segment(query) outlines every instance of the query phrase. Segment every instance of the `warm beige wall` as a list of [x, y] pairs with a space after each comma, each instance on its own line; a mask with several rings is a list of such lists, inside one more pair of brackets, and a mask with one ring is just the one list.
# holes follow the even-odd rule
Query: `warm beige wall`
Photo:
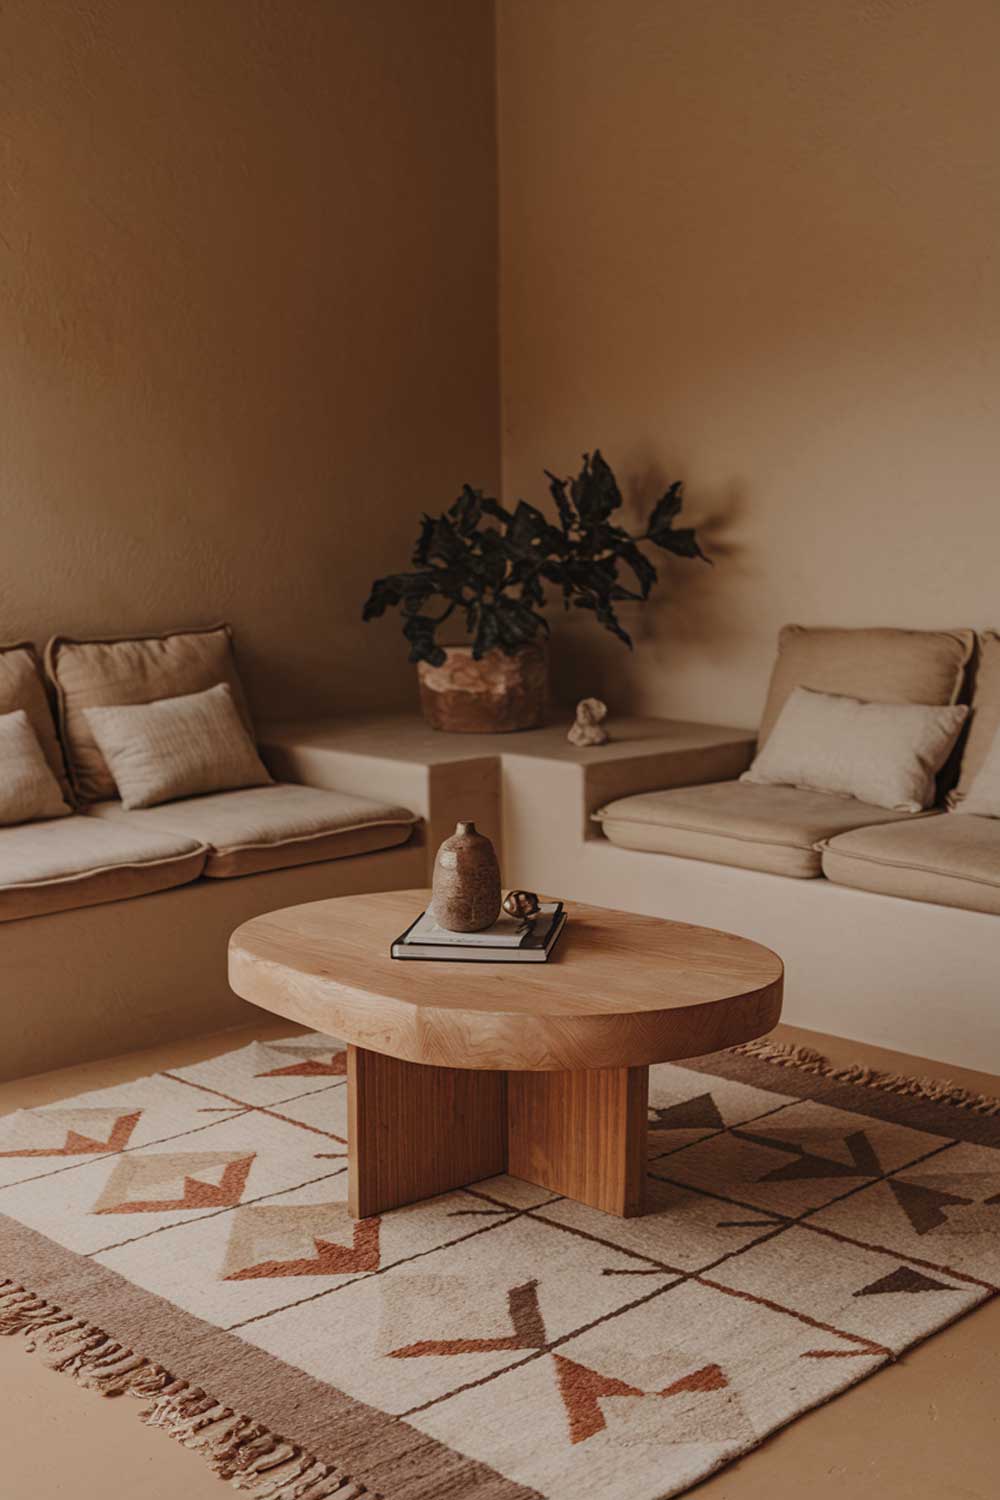
[[116, 632], [230, 618], [258, 711], [282, 712], [409, 699], [414, 684], [396, 628], [361, 627], [359, 612], [371, 576], [405, 564], [419, 509], [450, 500], [464, 479], [494, 484], [497, 470], [496, 229], [493, 12], [489, 0], [5, 0], [0, 10], [0, 639], [66, 632]]
[[707, 524], [719, 565], [712, 573], [672, 564], [673, 598], [646, 613], [634, 658], [612, 641], [600, 650], [592, 624], [561, 641], [556, 661], [568, 691], [601, 688], [613, 703], [745, 724], [756, 723], [777, 629], [784, 621], [1000, 626], [1000, 177], [1000, 5], [988, 0], [499, 0], [502, 312], [505, 488], [538, 495], [542, 465], [571, 467], [581, 449], [597, 443], [646, 496], [661, 475], [686, 477], [692, 517]]

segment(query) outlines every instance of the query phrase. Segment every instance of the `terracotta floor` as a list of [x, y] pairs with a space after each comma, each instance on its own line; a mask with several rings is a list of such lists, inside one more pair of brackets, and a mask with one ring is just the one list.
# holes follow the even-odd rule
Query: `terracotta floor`
[[[696, 1491], [699, 1500], [877, 1500], [995, 1500], [1000, 1493], [1000, 1297], [905, 1355], [899, 1362], [782, 1431], [744, 1459], [703, 1483]], [[105, 1400], [77, 1386], [71, 1378], [50, 1371], [23, 1349], [21, 1339], [0, 1339], [0, 1392], [3, 1414], [3, 1500], [220, 1500], [231, 1491], [212, 1475], [200, 1457], [137, 1421], [138, 1404], [127, 1398]], [[167, 1063], [191, 1063], [258, 1037], [288, 1035], [296, 1029], [285, 1022], [261, 1023], [250, 1030], [236, 1031], [0, 1085], [0, 1112], [44, 1103], [147, 1073]], [[779, 1026], [777, 1036], [813, 1045], [839, 1061], [857, 1060], [909, 1074], [944, 1076], [983, 1092], [1000, 1095], [1000, 1079]]]

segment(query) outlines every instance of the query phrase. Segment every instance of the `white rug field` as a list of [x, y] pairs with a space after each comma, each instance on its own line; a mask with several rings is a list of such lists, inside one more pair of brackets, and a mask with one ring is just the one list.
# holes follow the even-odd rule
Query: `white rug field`
[[97, 1390], [144, 1396], [151, 1420], [202, 1450], [219, 1472], [265, 1500], [538, 1500], [666, 1500], [757, 1445], [771, 1432], [865, 1377], [1000, 1290], [1000, 1117], [990, 1102], [925, 1092], [760, 1046], [651, 1070], [649, 1213], [621, 1221], [505, 1175], [366, 1221], [348, 1217], [345, 1056], [339, 1042], [316, 1034], [269, 1042], [0, 1120], [0, 1331], [25, 1334], [42, 1356]]

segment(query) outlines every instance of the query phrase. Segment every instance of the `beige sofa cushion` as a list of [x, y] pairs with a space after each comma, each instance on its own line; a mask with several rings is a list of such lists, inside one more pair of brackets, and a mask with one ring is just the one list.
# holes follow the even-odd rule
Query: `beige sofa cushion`
[[915, 812], [931, 807], [935, 797], [935, 778], [954, 746], [969, 711], [967, 707], [865, 702], [853, 697], [834, 695], [796, 686], [790, 694], [767, 741], [741, 780], [748, 783], [794, 786], [858, 799], [869, 804], [898, 811]]
[[919, 631], [884, 628], [858, 629], [814, 628], [788, 624], [779, 634], [777, 655], [759, 733], [761, 746], [767, 740], [790, 693], [798, 686], [873, 702], [945, 705], [957, 703], [975, 638], [972, 631]]
[[57, 636], [46, 645], [45, 666], [56, 689], [61, 731], [72, 782], [81, 802], [115, 798], [115, 782], [96, 742], [83, 710], [97, 706], [140, 704], [202, 691], [221, 682], [229, 683], [238, 712], [249, 731], [252, 727], [243, 691], [237, 674], [229, 627], [223, 624], [204, 629], [179, 631], [146, 637], [84, 641]]
[[143, 895], [188, 883], [202, 874], [206, 851], [195, 839], [169, 831], [104, 823], [81, 815], [53, 821], [0, 829], [0, 921], [9, 921]]
[[95, 707], [82, 711], [112, 774], [124, 808], [141, 808], [204, 793], [269, 784], [272, 779], [260, 759], [253, 742], [236, 709], [229, 683], [221, 683], [204, 691], [142, 705]]
[[731, 781], [641, 794], [613, 801], [595, 814], [609, 840], [623, 847], [673, 855], [796, 877], [815, 877], [821, 875], [821, 859], [814, 846], [821, 840], [845, 829], [913, 817], [840, 797], [784, 786], [752, 785]]
[[966, 814], [978, 815], [1000, 819], [1000, 729], [966, 794], [954, 801], [954, 810], [957, 815]]
[[266, 787], [219, 793], [130, 812], [117, 803], [100, 803], [88, 811], [95, 818], [117, 822], [123, 820], [136, 829], [162, 829], [184, 834], [209, 846], [205, 875], [226, 878], [368, 852], [405, 843], [418, 819], [406, 809], [343, 793], [277, 782]]
[[937, 814], [888, 827], [872, 827], [845, 833], [824, 843], [822, 850], [823, 873], [832, 881], [868, 891], [1000, 915], [1000, 820]]
[[14, 712], [0, 715], [0, 825], [20, 824], [35, 820], [68, 816], [72, 811], [64, 798], [58, 781], [48, 763], [33, 727], [25, 711], [21, 709]]
[[968, 734], [962, 756], [959, 782], [949, 797], [949, 805], [957, 809], [969, 793], [1000, 733], [1000, 635], [988, 631], [979, 638], [974, 688]]
[[62, 752], [50, 708], [40, 660], [32, 643], [22, 642], [0, 647], [0, 715], [23, 710], [30, 721], [49, 766], [56, 777], [64, 796], [69, 801], [71, 794]]

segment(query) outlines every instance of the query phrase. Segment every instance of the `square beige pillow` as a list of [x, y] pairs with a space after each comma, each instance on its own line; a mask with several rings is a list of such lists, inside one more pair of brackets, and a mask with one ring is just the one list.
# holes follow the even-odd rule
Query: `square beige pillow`
[[6, 826], [71, 815], [72, 810], [65, 799], [57, 779], [50, 766], [28, 715], [23, 708], [0, 716], [0, 825]]
[[59, 784], [63, 795], [68, 801], [72, 799], [62, 752], [50, 707], [40, 660], [33, 644], [27, 641], [0, 646], [0, 715], [21, 710], [25, 712], [44, 753], [46, 761]]
[[990, 747], [967, 791], [953, 802], [952, 810], [959, 814], [972, 814], [1000, 819], [1000, 730], [999, 728]]
[[958, 702], [975, 639], [972, 630], [924, 631], [884, 628], [810, 628], [790, 624], [779, 632], [777, 656], [759, 731], [760, 747], [767, 741], [791, 692], [797, 687], [854, 698], [872, 703], [942, 705]]
[[166, 699], [144, 705], [90, 708], [83, 711], [99, 748], [111, 772], [124, 808], [134, 809], [206, 793], [270, 784], [271, 779], [235, 706], [231, 686], [223, 682], [203, 692]]
[[230, 627], [222, 625], [144, 637], [83, 641], [57, 636], [46, 645], [45, 667], [56, 689], [60, 724], [71, 780], [78, 797], [85, 802], [114, 799], [116, 785], [84, 712], [90, 707], [139, 705], [200, 692], [222, 682], [228, 683], [238, 712], [249, 733], [253, 728], [235, 665]]
[[979, 637], [972, 702], [967, 739], [962, 754], [959, 781], [949, 797], [949, 806], [958, 811], [982, 772], [987, 760], [995, 750], [997, 737], [1000, 733], [1000, 635], [987, 631]]
[[905, 812], [919, 812], [934, 804], [936, 775], [956, 741], [969, 710], [966, 706], [935, 706], [871, 702], [796, 687], [789, 695], [767, 742], [741, 780], [750, 783], [784, 785], [855, 798], [870, 805]]

